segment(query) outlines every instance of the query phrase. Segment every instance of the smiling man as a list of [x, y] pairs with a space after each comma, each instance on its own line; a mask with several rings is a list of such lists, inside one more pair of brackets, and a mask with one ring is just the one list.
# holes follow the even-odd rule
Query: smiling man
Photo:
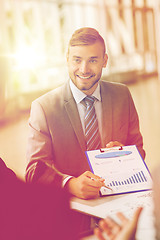
[[[107, 54], [105, 52], [105, 47], [103, 39], [95, 41], [95, 39], [90, 39], [91, 43], [90, 44], [92, 45], [83, 45], [81, 42], [75, 41], [74, 37], [73, 37], [70, 42], [70, 46], [68, 50], [67, 56], [68, 68], [70, 78], [77, 88], [83, 92], [87, 95], [91, 95], [95, 90], [97, 87], [102, 74], [102, 68], [106, 67], [107, 62], [108, 58]], [[89, 37], [88, 40], [89, 42]]]
[[[110, 147], [118, 145], [136, 145], [144, 159], [145, 154], [143, 148], [143, 143], [141, 134], [139, 128], [139, 119], [130, 93], [127, 87], [123, 84], [106, 82], [101, 80], [102, 70], [106, 67], [108, 58], [104, 41], [100, 34], [94, 28], [81, 28], [74, 32], [70, 40], [67, 55], [67, 61], [69, 76], [69, 80], [62, 86], [46, 94], [35, 100], [32, 104], [29, 125], [30, 132], [29, 135], [27, 156], [29, 162], [26, 173], [26, 181], [45, 181], [46, 177], [40, 166], [40, 162], [43, 162], [50, 167], [63, 176], [63, 181], [62, 185], [72, 194], [80, 198], [88, 199], [99, 196], [99, 190], [104, 184], [104, 180], [93, 174], [90, 170], [85, 153], [86, 150], [90, 150], [97, 149], [101, 147]], [[40, 174], [35, 179], [35, 172]]]

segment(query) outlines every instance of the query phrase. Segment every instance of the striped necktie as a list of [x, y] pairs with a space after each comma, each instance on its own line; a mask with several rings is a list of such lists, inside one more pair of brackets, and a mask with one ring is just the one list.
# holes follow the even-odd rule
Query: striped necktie
[[88, 96], [82, 101], [86, 108], [85, 117], [85, 138], [86, 142], [87, 150], [92, 150], [99, 149], [100, 147], [100, 136], [99, 131], [97, 118], [96, 116], [94, 104], [95, 98], [91, 96]]

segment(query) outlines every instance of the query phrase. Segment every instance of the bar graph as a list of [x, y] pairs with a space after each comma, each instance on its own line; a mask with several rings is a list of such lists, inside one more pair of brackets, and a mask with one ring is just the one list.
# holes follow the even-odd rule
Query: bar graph
[[140, 171], [136, 173], [125, 179], [121, 180], [113, 180], [107, 184], [107, 186], [112, 187], [129, 185], [135, 185], [135, 184], [147, 182], [147, 179], [143, 171]]
[[102, 191], [103, 194], [116, 194], [132, 192], [139, 191], [152, 188], [151, 187], [151, 178], [149, 172], [144, 170], [145, 169], [138, 168], [140, 169], [130, 169], [130, 171], [128, 172], [119, 173], [116, 171], [113, 173], [108, 174], [107, 176], [103, 176], [104, 179], [106, 179], [105, 182], [106, 186], [113, 190], [112, 191], [112, 192], [106, 188], [103, 188]]

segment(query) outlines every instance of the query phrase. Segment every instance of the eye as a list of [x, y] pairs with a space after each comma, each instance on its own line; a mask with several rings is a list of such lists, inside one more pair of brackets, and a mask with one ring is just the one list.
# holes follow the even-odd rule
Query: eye
[[82, 61], [78, 58], [75, 58], [73, 61], [76, 63], [80, 63]]
[[97, 63], [97, 60], [96, 59], [92, 59], [91, 58], [90, 63]]

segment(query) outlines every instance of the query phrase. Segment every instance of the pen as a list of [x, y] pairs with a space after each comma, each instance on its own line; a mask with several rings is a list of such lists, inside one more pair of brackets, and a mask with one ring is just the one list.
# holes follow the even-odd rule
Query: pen
[[[104, 187], [112, 191], [113, 190], [109, 187], [105, 185], [101, 187]], [[97, 179], [95, 179], [91, 177], [91, 180], [95, 181]]]
[[104, 187], [112, 191], [113, 190], [109, 187], [105, 185], [102, 187]]

